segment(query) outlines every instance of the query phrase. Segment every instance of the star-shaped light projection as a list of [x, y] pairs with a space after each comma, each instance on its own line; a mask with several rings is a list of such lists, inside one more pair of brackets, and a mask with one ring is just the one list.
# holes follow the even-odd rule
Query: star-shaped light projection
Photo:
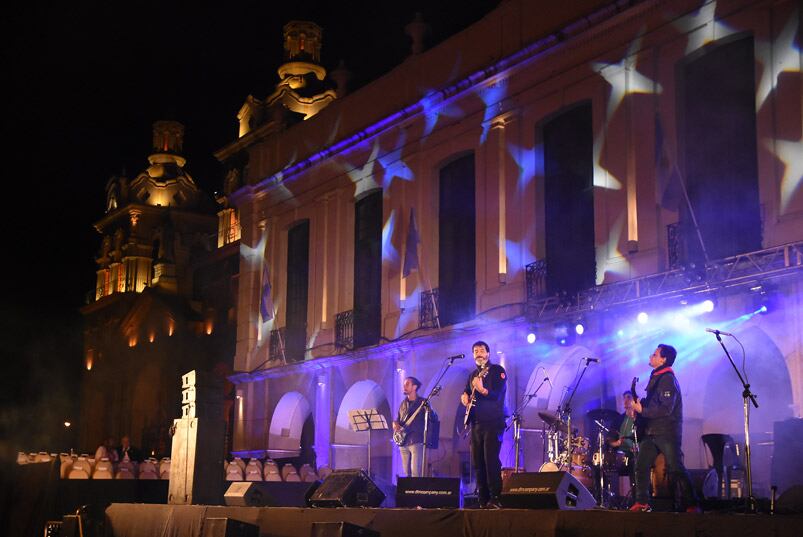
[[616, 219], [611, 228], [607, 245], [603, 248], [597, 248], [597, 258], [596, 262], [598, 267], [603, 267], [602, 271], [597, 270], [597, 285], [605, 284], [606, 274], [610, 273], [622, 276], [630, 276], [630, 265], [623, 253], [619, 251], [618, 247], [623, 233], [626, 215], [623, 211]]
[[636, 68], [637, 62], [637, 55], [641, 45], [641, 32], [629, 46], [624, 58], [619, 63], [592, 62], [593, 67], [608, 83], [612, 87], [608, 102], [606, 119], [610, 120], [621, 102], [628, 95], [638, 93], [642, 94], [661, 93], [662, 89], [660, 85], [649, 78], [639, 73]]
[[382, 229], [382, 254], [383, 260], [392, 263], [398, 263], [399, 259], [399, 254], [397, 250], [392, 244], [392, 240], [396, 223], [396, 211], [394, 208], [390, 213]]
[[422, 108], [424, 120], [424, 131], [422, 136], [426, 137], [433, 131], [439, 120], [442, 116], [454, 119], [462, 117], [464, 114], [463, 110], [453, 102], [444, 101], [441, 93], [434, 91], [428, 91], [420, 101]]
[[798, 17], [791, 16], [773, 43], [757, 41], [755, 47], [757, 60], [764, 64], [756, 95], [756, 110], [760, 109], [778, 82], [778, 78], [785, 72], [799, 73], [801, 69], [801, 53], [795, 45], [795, 40], [798, 29]]
[[387, 190], [390, 186], [394, 178], [399, 178], [405, 181], [412, 181], [414, 178], [414, 173], [407, 165], [402, 158], [402, 152], [406, 141], [407, 129], [399, 129], [399, 135], [393, 150], [377, 158], [384, 171], [382, 183], [383, 189]]
[[518, 168], [517, 187], [517, 192], [521, 193], [529, 183], [533, 180], [537, 173], [543, 174], [543, 147], [540, 143], [532, 150], [517, 145], [511, 142], [507, 144], [508, 152]]
[[765, 144], [771, 152], [773, 152], [785, 165], [784, 175], [781, 181], [781, 191], [780, 210], [781, 214], [785, 213], [788, 206], [803, 181], [803, 139], [796, 141], [778, 140], [774, 141], [770, 139], [765, 141]]
[[380, 150], [378, 139], [374, 139], [374, 143], [370, 154], [362, 167], [352, 166], [348, 162], [340, 163], [341, 167], [355, 186], [355, 190], [354, 197], [356, 198], [363, 193], [379, 187], [374, 178], [374, 167], [377, 156]]
[[600, 188], [605, 188], [611, 190], [622, 190], [622, 184], [615, 175], [601, 164], [601, 151], [603, 143], [605, 139], [604, 133], [604, 129], [601, 130], [594, 139], [593, 148], [593, 161], [594, 165], [593, 174], [593, 186]]
[[736, 32], [727, 25], [715, 19], [717, 2], [713, 0], [712, 2], [703, 4], [700, 9], [693, 13], [679, 18], [673, 22], [673, 26], [678, 29], [681, 33], [688, 34], [688, 40], [686, 50], [687, 55], [702, 47], [706, 44], [717, 40]]

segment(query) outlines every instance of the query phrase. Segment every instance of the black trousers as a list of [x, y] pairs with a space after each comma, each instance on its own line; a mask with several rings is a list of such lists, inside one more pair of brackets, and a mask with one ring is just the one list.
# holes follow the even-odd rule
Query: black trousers
[[477, 481], [477, 492], [480, 505], [486, 504], [491, 500], [497, 500], [501, 494], [502, 483], [501, 472], [501, 462], [499, 457], [504, 429], [504, 424], [478, 422], [472, 425], [471, 437], [472, 459]]
[[683, 463], [683, 456], [679, 439], [674, 435], [647, 435], [638, 443], [639, 451], [636, 466], [636, 481], [635, 500], [640, 503], [648, 503], [648, 489], [650, 482], [650, 474], [651, 468], [658, 454], [662, 452], [665, 458], [667, 475], [669, 480], [670, 490], [674, 491], [679, 488], [681, 495], [681, 508], [697, 505], [697, 500], [687, 471]]

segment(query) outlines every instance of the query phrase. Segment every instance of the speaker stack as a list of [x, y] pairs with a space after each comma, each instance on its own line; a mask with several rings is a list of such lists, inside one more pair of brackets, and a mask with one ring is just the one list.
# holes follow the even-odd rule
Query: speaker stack
[[578, 510], [591, 509], [597, 504], [589, 490], [573, 476], [567, 472], [526, 472], [511, 474], [508, 479], [504, 481], [500, 501], [503, 507], [516, 508], [543, 509]]
[[426, 477], [400, 477], [397, 482], [396, 495], [396, 507], [449, 508], [460, 508], [461, 504], [460, 483], [460, 478]]
[[309, 502], [312, 507], [379, 507], [385, 499], [385, 495], [362, 469], [345, 469], [333, 471], [314, 492], [310, 498]]
[[271, 507], [308, 507], [311, 496], [320, 485], [319, 481], [314, 482], [232, 482], [224, 495], [224, 501], [226, 506]]

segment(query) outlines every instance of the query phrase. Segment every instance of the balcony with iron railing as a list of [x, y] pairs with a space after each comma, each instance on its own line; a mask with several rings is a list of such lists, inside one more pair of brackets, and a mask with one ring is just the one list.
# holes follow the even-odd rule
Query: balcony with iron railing
[[351, 351], [354, 346], [354, 309], [335, 314], [335, 347], [337, 352]]

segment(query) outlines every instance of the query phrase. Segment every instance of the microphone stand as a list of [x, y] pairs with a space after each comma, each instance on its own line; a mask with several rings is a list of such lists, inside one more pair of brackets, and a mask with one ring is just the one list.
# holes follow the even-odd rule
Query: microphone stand
[[[520, 404], [513, 414], [511, 424], [513, 426], [514, 448], [515, 455], [514, 462], [514, 473], [518, 473], [520, 465], [520, 448], [522, 413], [526, 408], [532, 399], [534, 399], [546, 381], [546, 376], [533, 393], [524, 395]], [[506, 431], [510, 428], [509, 424]]]
[[571, 419], [571, 402], [577, 390], [590, 363], [587, 359], [583, 358], [586, 362], [585, 366], [582, 371], [578, 380], [571, 392], [568, 399], [564, 405], [562, 411], [559, 407], [559, 415], [566, 414], [567, 432], [566, 444], [567, 463], [569, 471], [571, 471], [572, 434]]
[[751, 450], [750, 446], [749, 429], [750, 401], [757, 409], [759, 406], [754, 395], [750, 390], [750, 385], [745, 381], [734, 362], [723, 341], [719, 332], [714, 332], [716, 337], [742, 385], [743, 389], [742, 393], [743, 403], [745, 442], [745, 456], [747, 491], [747, 500], [746, 511], [752, 513], [756, 513], [756, 501], [753, 496], [752, 485]]
[[439, 393], [442, 387], [441, 387], [440, 383], [448, 369], [453, 365], [457, 357], [450, 357], [447, 364], [442, 369], [435, 383], [435, 387], [429, 393], [422, 404], [424, 407], [424, 428], [423, 435], [422, 458], [421, 462], [422, 466], [421, 473], [423, 477], [427, 477], [428, 472], [427, 465], [427, 449], [429, 429], [429, 416], [431, 411], [430, 400]]

